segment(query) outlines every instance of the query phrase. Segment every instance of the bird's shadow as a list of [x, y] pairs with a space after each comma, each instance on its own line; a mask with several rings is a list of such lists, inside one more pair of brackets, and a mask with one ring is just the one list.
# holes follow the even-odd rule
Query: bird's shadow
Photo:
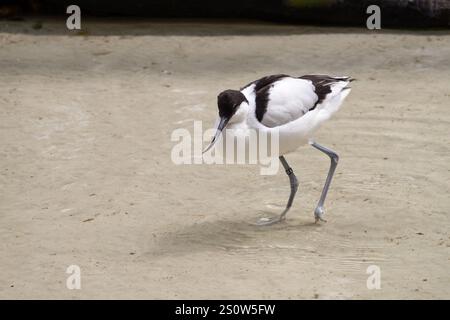
[[[316, 230], [322, 226], [311, 221], [292, 219], [271, 225], [266, 226], [256, 225], [256, 219], [253, 221], [242, 220], [220, 220], [196, 222], [173, 229], [157, 236], [147, 253], [157, 256], [192, 254], [197, 252], [208, 251], [222, 251], [229, 252], [250, 249], [256, 250], [267, 245], [272, 239], [291, 239], [296, 237], [300, 234], [304, 235], [308, 233], [308, 229]], [[259, 213], [262, 215], [267, 216], [264, 211]]]

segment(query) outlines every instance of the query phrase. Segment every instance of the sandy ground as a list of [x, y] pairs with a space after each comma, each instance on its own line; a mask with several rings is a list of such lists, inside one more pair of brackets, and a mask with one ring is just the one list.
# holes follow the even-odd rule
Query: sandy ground
[[[422, 32], [392, 31], [372, 32], [368, 30], [216, 23], [85, 22], [79, 36], [64, 29], [64, 21], [44, 22], [42, 29], [35, 30], [33, 19], [20, 22], [0, 21], [0, 298], [264, 298], [298, 299], [357, 298], [450, 298], [450, 142], [450, 35], [444, 31]], [[328, 158], [307, 145], [287, 157], [300, 180], [299, 193], [286, 222], [268, 228], [251, 225], [260, 217], [281, 212], [289, 192], [288, 179], [281, 170], [277, 176], [260, 176], [258, 166], [174, 165], [171, 160], [171, 132], [178, 127], [193, 130], [193, 120], [203, 120], [205, 125], [212, 125], [216, 112], [216, 96], [222, 89], [237, 88], [263, 75], [276, 73], [301, 74], [313, 73], [348, 74], [358, 79], [350, 96], [336, 117], [318, 132], [317, 141], [336, 150], [341, 158], [326, 204], [327, 223], [314, 224], [313, 212], [328, 169]], [[73, 264], [80, 266], [82, 290], [66, 289], [66, 268]], [[381, 290], [368, 290], [366, 268], [376, 264], [381, 270]]]

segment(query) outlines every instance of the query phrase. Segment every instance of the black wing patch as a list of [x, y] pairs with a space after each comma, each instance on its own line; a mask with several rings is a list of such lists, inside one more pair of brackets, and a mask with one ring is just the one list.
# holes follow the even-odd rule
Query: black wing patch
[[256, 97], [255, 98], [255, 110], [256, 118], [261, 122], [266, 111], [269, 98], [269, 90], [275, 82], [281, 79], [290, 76], [283, 74], [276, 75], [272, 75], [264, 77], [252, 82], [245, 86], [240, 90], [242, 90], [254, 84], [256, 85], [254, 89]]
[[314, 87], [315, 92], [318, 97], [318, 99], [314, 105], [310, 110], [310, 111], [315, 109], [317, 105], [321, 103], [330, 92], [331, 94], [331, 84], [341, 81], [350, 81], [350, 77], [332, 77], [325, 75], [305, 75], [297, 78], [301, 79], [310, 80]]
[[278, 74], [276, 75], [272, 75], [263, 77], [248, 84], [241, 89], [242, 90], [252, 85], [253, 84], [255, 84], [255, 89], [254, 87], [255, 92], [257, 92], [264, 87], [270, 85], [279, 80], [286, 77], [290, 77], [288, 75], [282, 74]]

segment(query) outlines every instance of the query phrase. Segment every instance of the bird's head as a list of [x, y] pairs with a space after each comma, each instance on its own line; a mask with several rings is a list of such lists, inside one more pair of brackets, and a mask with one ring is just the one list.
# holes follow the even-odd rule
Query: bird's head
[[203, 152], [204, 153], [211, 149], [221, 134], [224, 129], [230, 124], [237, 123], [244, 121], [246, 117], [248, 110], [248, 101], [244, 95], [240, 91], [234, 90], [225, 90], [218, 95], [218, 102], [219, 118], [217, 122], [216, 132], [214, 137], [209, 145]]

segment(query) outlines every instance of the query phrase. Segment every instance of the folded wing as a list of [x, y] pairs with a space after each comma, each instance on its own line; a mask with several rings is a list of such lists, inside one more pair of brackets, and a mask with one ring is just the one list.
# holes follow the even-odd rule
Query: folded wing
[[242, 89], [252, 88], [255, 95], [255, 108], [256, 118], [264, 125], [268, 127], [276, 127], [298, 119], [308, 112], [317, 108], [326, 107], [327, 101], [331, 101], [348, 88], [347, 86], [351, 80], [349, 77], [333, 77], [325, 75], [307, 75], [299, 77], [293, 77], [285, 75], [273, 75], [254, 81]]

